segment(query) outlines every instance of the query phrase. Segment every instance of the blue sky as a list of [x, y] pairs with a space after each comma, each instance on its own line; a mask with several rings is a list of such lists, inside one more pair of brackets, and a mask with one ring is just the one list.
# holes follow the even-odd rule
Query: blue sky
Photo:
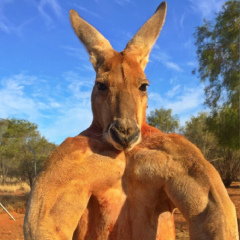
[[[86, 20], [98, 29], [110, 42], [115, 50], [119, 51], [123, 50], [130, 39], [144, 23], [155, 11], [161, 1], [151, 0], [55, 0], [0, 0], [0, 118], [9, 118], [13, 117], [26, 119], [37, 124], [41, 133], [50, 141], [59, 144], [67, 137], [76, 135], [89, 126], [92, 120], [90, 97], [95, 75], [87, 54], [84, 48], [75, 35], [71, 27], [69, 19], [69, 9], [75, 9]], [[193, 36], [196, 26], [202, 25], [204, 18], [211, 20], [220, 9], [225, 0], [169, 0], [166, 20], [162, 31], [150, 56], [150, 60], [145, 70], [146, 75], [150, 82], [149, 92], [148, 113], [155, 108], [171, 108], [174, 114], [178, 114], [182, 125], [193, 116], [197, 115], [198, 111], [206, 110], [203, 105], [204, 99], [204, 86], [197, 77], [190, 72], [197, 66], [196, 49]]]

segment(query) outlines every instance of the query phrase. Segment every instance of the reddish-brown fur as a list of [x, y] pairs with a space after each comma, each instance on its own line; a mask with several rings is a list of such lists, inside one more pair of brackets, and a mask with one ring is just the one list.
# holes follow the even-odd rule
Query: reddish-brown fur
[[121, 53], [114, 51], [109, 43], [96, 29], [79, 17], [75, 11], [71, 10], [71, 19], [74, 30], [89, 52], [90, 59], [96, 72], [96, 81], [92, 94], [93, 121], [90, 127], [78, 136], [66, 139], [49, 157], [46, 162], [44, 171], [36, 178], [30, 198], [25, 220], [24, 229], [25, 239], [44, 240], [50, 239], [107, 240], [175, 240], [175, 233], [173, 217], [173, 210], [177, 207], [183, 214], [189, 224], [191, 240], [238, 240], [238, 235], [235, 209], [217, 172], [210, 163], [206, 161], [198, 148], [181, 136], [176, 134], [166, 134], [146, 124], [147, 95], [146, 88], [147, 80], [143, 71], [148, 59], [149, 53], [161, 29], [165, 18], [166, 8], [166, 3], [162, 3], [153, 16], [146, 22]]

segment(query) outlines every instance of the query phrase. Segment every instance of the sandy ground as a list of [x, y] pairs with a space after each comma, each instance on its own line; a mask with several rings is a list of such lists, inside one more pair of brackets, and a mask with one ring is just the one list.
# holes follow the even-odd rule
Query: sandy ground
[[[8, 213], [1, 213], [0, 216], [0, 240], [23, 240], [23, 233], [22, 229], [24, 218], [24, 214], [22, 213], [11, 212], [12, 216], [17, 220], [13, 221], [7, 214]], [[179, 211], [175, 211], [176, 231], [176, 239], [179, 240], [188, 240], [189, 238], [188, 231], [188, 227], [183, 217]], [[227, 189], [230, 196], [232, 200], [236, 207], [238, 219], [238, 223], [240, 223], [240, 182], [234, 182], [231, 186], [231, 187]]]
[[15, 212], [11, 212], [11, 214], [15, 219], [16, 221], [13, 220], [9, 217], [7, 213], [4, 213], [0, 214], [0, 239], [3, 240], [22, 240], [24, 239], [23, 234], [23, 225], [24, 215], [26, 214], [20, 214]]

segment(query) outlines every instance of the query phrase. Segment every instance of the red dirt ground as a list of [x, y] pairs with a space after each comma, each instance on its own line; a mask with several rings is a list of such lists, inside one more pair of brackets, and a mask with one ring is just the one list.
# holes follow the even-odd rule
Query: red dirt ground
[[[23, 240], [23, 232], [22, 228], [24, 219], [24, 214], [21, 213], [11, 212], [12, 216], [17, 220], [13, 221], [5, 212], [0, 214], [0, 240]], [[188, 227], [184, 219], [179, 211], [175, 211], [176, 231], [176, 240], [187, 240], [189, 239], [188, 232]], [[231, 187], [227, 189], [230, 196], [232, 200], [236, 207], [238, 220], [238, 223], [240, 223], [240, 182], [234, 182], [231, 186]]]

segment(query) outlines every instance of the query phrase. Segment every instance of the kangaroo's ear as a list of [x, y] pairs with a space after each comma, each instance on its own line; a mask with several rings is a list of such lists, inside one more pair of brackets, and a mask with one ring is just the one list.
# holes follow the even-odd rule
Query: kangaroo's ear
[[86, 48], [88, 52], [90, 57], [90, 61], [91, 61], [96, 72], [98, 69], [106, 59], [106, 58], [111, 57], [114, 53], [114, 51], [111, 45], [108, 40], [104, 38], [102, 34], [97, 31], [94, 27], [81, 18], [75, 10], [70, 10], [70, 18], [74, 31]]
[[155, 13], [139, 30], [135, 35], [129, 42], [126, 47], [124, 51], [124, 53], [132, 55], [138, 61], [142, 68], [144, 70], [148, 60], [151, 49], [153, 46], [161, 30], [164, 23], [166, 14], [167, 6], [166, 2], [162, 2], [157, 9]]

